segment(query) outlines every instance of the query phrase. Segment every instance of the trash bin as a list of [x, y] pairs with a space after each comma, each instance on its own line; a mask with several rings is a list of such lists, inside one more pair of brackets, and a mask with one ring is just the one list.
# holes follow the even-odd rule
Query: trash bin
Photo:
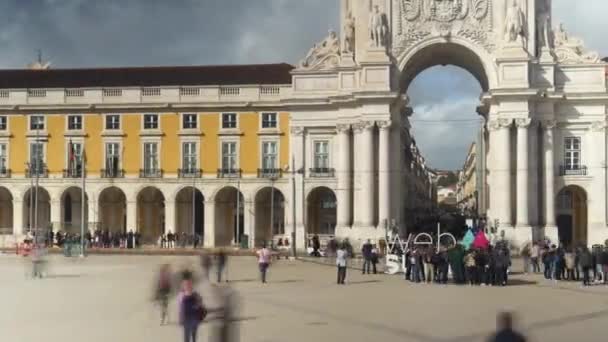
[[240, 248], [243, 249], [249, 249], [249, 239], [248, 235], [244, 234], [245, 235], [242, 235], [240, 243]]

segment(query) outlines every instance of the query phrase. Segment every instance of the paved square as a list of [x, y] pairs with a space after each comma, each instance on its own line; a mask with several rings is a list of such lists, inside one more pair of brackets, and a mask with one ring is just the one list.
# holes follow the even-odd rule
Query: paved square
[[[301, 342], [342, 340], [347, 341], [482, 341], [494, 329], [496, 312], [505, 309], [517, 311], [522, 328], [532, 341], [605, 341], [608, 318], [608, 289], [603, 287], [584, 289], [575, 284], [545, 282], [538, 277], [514, 276], [514, 285], [504, 288], [412, 285], [399, 278], [381, 275], [364, 277], [358, 272], [349, 269], [349, 285], [341, 287], [335, 285], [335, 268], [309, 263], [285, 261], [275, 262], [269, 273], [270, 283], [264, 286], [258, 282], [255, 258], [232, 258], [229, 265], [229, 277], [240, 298], [239, 325], [241, 341], [286, 341]], [[92, 256], [84, 260], [52, 257], [49, 270], [51, 277], [40, 280], [26, 279], [23, 259], [12, 256], [0, 256], [0, 271], [2, 275], [0, 325], [3, 341], [31, 342], [98, 341], [166, 342], [184, 340], [177, 325], [159, 326], [158, 311], [151, 302], [153, 283], [160, 262], [170, 262], [176, 266], [188, 264], [196, 265], [198, 259], [189, 257]], [[209, 306], [216, 305], [212, 297], [213, 287], [199, 284]], [[171, 319], [175, 321], [176, 305], [174, 300], [171, 304]], [[202, 337], [207, 337], [210, 325], [204, 324], [201, 333]]]

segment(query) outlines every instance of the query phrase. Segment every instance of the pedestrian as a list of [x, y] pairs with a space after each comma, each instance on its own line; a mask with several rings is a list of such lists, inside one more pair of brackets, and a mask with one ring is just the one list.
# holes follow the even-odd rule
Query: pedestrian
[[364, 261], [362, 270], [362, 274], [370, 274], [372, 251], [372, 245], [370, 240], [368, 239], [362, 246], [361, 250]]
[[418, 283], [420, 282], [421, 264], [421, 260], [418, 248], [415, 248], [411, 253], [409, 259], [410, 257], [410, 264], [412, 269], [410, 273], [410, 281], [413, 282]]
[[471, 286], [475, 284], [476, 276], [475, 252], [476, 251], [470, 251], [469, 253], [465, 255], [464, 260], [465, 267], [466, 271], [466, 278], [469, 285]]
[[267, 281], [266, 282], [267, 271], [268, 269], [270, 264], [271, 254], [270, 250], [266, 247], [266, 243], [264, 243], [263, 248], [257, 251], [258, 260], [258, 264], [261, 276], [261, 280], [264, 285]]
[[209, 280], [209, 273], [211, 269], [211, 259], [209, 255], [205, 253], [204, 252], [201, 256], [201, 266], [203, 277], [205, 280]]
[[346, 276], [347, 268], [347, 262], [348, 254], [344, 244], [340, 244], [336, 253], [336, 264], [338, 269], [337, 278], [337, 285], [344, 285]]
[[426, 283], [431, 284], [434, 280], [434, 274], [435, 272], [433, 264], [433, 258], [435, 253], [434, 248], [429, 246], [426, 250], [423, 257], [425, 276], [424, 280], [425, 278]]
[[168, 306], [169, 296], [171, 292], [171, 282], [172, 276], [171, 269], [169, 264], [165, 264], [161, 266], [157, 282], [157, 286], [155, 295], [155, 299], [159, 305], [161, 317], [160, 321], [160, 325], [168, 324]]
[[[216, 262], [217, 282], [220, 283], [222, 282], [222, 276], [224, 272], [225, 266], [226, 266], [227, 256], [224, 250], [220, 250], [217, 255], [216, 259]], [[226, 277], [226, 283], [228, 280], [226, 275]]]
[[180, 322], [183, 327], [184, 335], [184, 342], [196, 342], [197, 338], [198, 327], [204, 320], [207, 313], [201, 296], [193, 288], [192, 278], [187, 278], [183, 280], [182, 287], [182, 295], [180, 305]]
[[539, 273], [540, 271], [539, 261], [540, 253], [540, 247], [537, 242], [534, 242], [530, 251], [530, 259], [533, 273]]
[[520, 254], [523, 260], [523, 273], [527, 275], [530, 270], [531, 258], [531, 248], [529, 243], [525, 243], [520, 253]]
[[603, 282], [604, 285], [608, 285], [608, 247], [604, 247], [600, 255], [600, 259], [603, 270], [604, 277]]
[[563, 279], [573, 281], [575, 280], [575, 274], [574, 270], [575, 266], [575, 257], [573, 251], [569, 248], [566, 252], [564, 257], [565, 261], [566, 273], [566, 277]]
[[487, 340], [490, 342], [525, 342], [526, 338], [522, 334], [518, 332], [513, 329], [513, 315], [507, 312], [503, 312], [498, 315], [497, 320], [497, 327], [498, 331]]
[[371, 260], [372, 270], [373, 274], [377, 274], [377, 266], [379, 259], [379, 252], [378, 248], [374, 246], [372, 249], [371, 254]]
[[593, 257], [591, 253], [587, 247], [583, 247], [583, 248], [580, 255], [580, 263], [582, 268], [583, 276], [583, 286], [589, 286], [590, 284], [590, 276], [589, 272], [593, 266]]
[[495, 270], [496, 284], [499, 286], [506, 286], [508, 281], [507, 276], [507, 272], [509, 265], [509, 258], [504, 248], [496, 248], [497, 251], [495, 255]]

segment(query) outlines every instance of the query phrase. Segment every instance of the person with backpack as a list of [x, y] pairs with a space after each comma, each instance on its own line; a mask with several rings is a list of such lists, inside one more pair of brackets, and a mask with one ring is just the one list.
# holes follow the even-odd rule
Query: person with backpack
[[182, 293], [180, 305], [180, 323], [183, 327], [184, 335], [184, 342], [196, 342], [197, 338], [198, 328], [205, 318], [207, 313], [201, 295], [193, 289], [193, 285], [192, 278], [188, 278], [183, 279], [182, 288]]

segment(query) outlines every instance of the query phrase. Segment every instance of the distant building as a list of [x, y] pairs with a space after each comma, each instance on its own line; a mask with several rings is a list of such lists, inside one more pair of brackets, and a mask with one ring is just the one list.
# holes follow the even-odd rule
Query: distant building
[[437, 203], [440, 204], [452, 206], [456, 207], [457, 203], [456, 190], [456, 185], [452, 185], [450, 186], [438, 188], [437, 193]]
[[477, 171], [477, 151], [478, 153], [477, 143], [473, 142], [469, 148], [462, 170], [459, 171], [457, 188], [456, 193], [457, 205], [463, 214], [469, 217], [476, 217], [478, 214], [478, 194], [479, 194], [477, 186], [478, 184], [477, 180], [478, 176]]

